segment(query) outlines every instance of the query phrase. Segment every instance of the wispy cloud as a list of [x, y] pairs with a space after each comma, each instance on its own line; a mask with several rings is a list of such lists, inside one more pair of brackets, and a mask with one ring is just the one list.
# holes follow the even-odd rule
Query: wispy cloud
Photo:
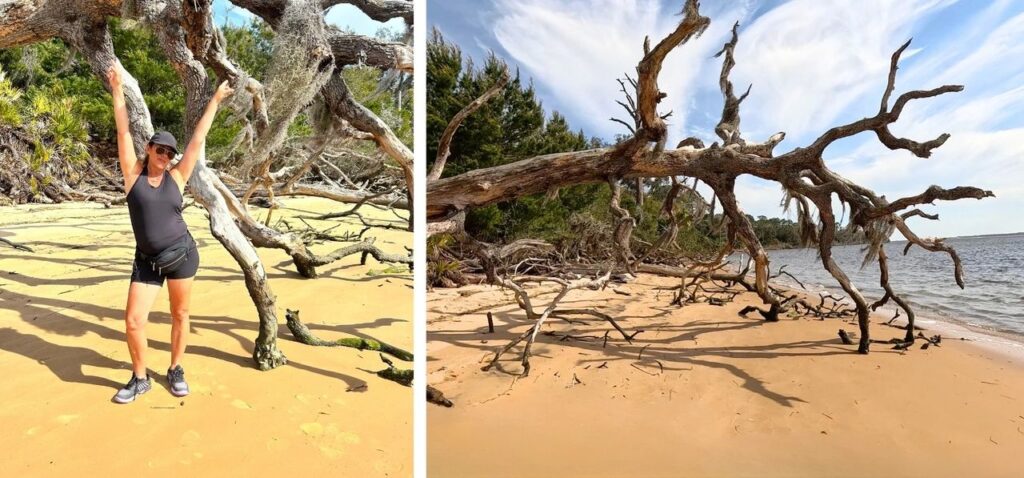
[[[1024, 208], [1024, 87], [1019, 86], [1024, 75], [1024, 63], [1007, 60], [1024, 56], [1024, 15], [1006, 17], [1007, 2], [997, 2], [969, 17], [950, 34], [956, 37], [929, 44], [916, 41], [914, 56], [904, 54], [897, 82], [897, 94], [910, 89], [925, 89], [947, 84], [966, 84], [966, 92], [912, 102], [892, 129], [895, 134], [924, 142], [948, 131], [953, 136], [928, 159], [918, 158], [905, 151], [891, 151], [879, 144], [873, 134], [865, 134], [834, 147], [827, 164], [840, 173], [892, 199], [919, 193], [934, 183], [946, 187], [971, 185], [995, 191], [997, 199], [939, 204], [930, 210], [942, 214], [942, 222], [916, 221], [913, 228], [925, 236], [947, 236], [1024, 230], [1024, 217], [1016, 212]], [[886, 14], [868, 19], [842, 11], [842, 6], [815, 2], [825, 17], [815, 15], [805, 2], [792, 2], [761, 16], [742, 35], [738, 56], [737, 79], [751, 73], [756, 93], [744, 105], [744, 122], [749, 135], [784, 130], [792, 137], [781, 148], [802, 145], [834, 124], [847, 122], [875, 113], [893, 49], [918, 31], [930, 15], [949, 5], [941, 2], [904, 3], [895, 8], [873, 8]], [[777, 215], [781, 212], [771, 190], [747, 179], [737, 194], [750, 214]], [[776, 85], [778, 95], [763, 97], [762, 84]]]
[[[544, 89], [558, 96], [547, 100], [574, 110], [573, 118], [590, 134], [609, 138], [625, 129], [609, 121], [612, 116], [622, 118], [626, 113], [613, 101], [622, 98], [616, 79], [627, 73], [635, 77], [635, 66], [641, 57], [644, 38], [649, 33], [653, 43], [674, 29], [680, 20], [677, 10], [669, 10], [656, 0], [611, 0], [551, 2], [544, 0], [496, 0], [494, 8], [494, 38], [502, 50]], [[660, 108], [661, 112], [673, 111], [672, 122], [677, 131], [686, 127], [689, 99], [705, 71], [706, 60], [717, 50], [731, 25], [727, 22], [717, 22], [700, 38], [673, 52], [665, 63], [658, 86], [669, 95]], [[740, 18], [745, 8], [742, 3], [725, 16]]]
[[[733, 77], [738, 84], [753, 83], [753, 93], [744, 104], [743, 121], [752, 138], [765, 137], [777, 131], [785, 131], [788, 137], [787, 144], [798, 144], [809, 137], [816, 136], [839, 121], [859, 118], [876, 110], [885, 82], [891, 53], [910, 37], [914, 21], [951, 3], [938, 0], [920, 0], [897, 2], [878, 0], [855, 2], [840, 0], [799, 0], [781, 5], [759, 17], [742, 31], [736, 54], [737, 62]], [[842, 114], [855, 110], [858, 116], [848, 119]]]

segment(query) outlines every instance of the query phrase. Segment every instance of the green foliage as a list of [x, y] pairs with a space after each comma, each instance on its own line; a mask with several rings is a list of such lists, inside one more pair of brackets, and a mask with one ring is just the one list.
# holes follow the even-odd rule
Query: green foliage
[[765, 216], [759, 216], [756, 220], [751, 216], [748, 215], [748, 219], [752, 222], [755, 233], [761, 242], [766, 247], [798, 247], [800, 240], [799, 229], [797, 223], [783, 218], [768, 218]]
[[4, 72], [0, 67], [0, 126], [20, 127], [23, 123], [23, 119], [19, 108], [19, 104], [22, 94], [18, 89], [14, 88]]
[[[477, 110], [463, 122], [454, 139], [444, 175], [451, 176], [470, 170], [495, 166], [534, 155], [542, 151], [570, 151], [586, 148], [589, 143], [582, 132], [572, 133], [563, 117], [555, 113], [546, 123], [544, 111], [531, 84], [525, 84], [516, 71], [507, 86], [497, 96]], [[492, 53], [479, 69], [468, 59], [463, 59], [460, 48], [446, 40], [435, 30], [427, 46], [428, 57], [427, 66], [427, 158], [431, 164], [436, 157], [438, 141], [449, 120], [459, 111], [490, 88], [506, 69], [506, 65]]]
[[[34, 87], [23, 93], [13, 86], [3, 69], [0, 70], [0, 126], [15, 128], [19, 128], [33, 149], [28, 159], [30, 170], [40, 172], [57, 157], [71, 164], [80, 164], [88, 158], [88, 137], [86, 128], [76, 115], [77, 98], [68, 96], [60, 83], [44, 87]], [[37, 187], [36, 183], [32, 182], [33, 189]]]
[[[476, 169], [495, 166], [538, 155], [608, 146], [600, 138], [588, 138], [582, 131], [573, 129], [566, 118], [557, 112], [546, 115], [533, 87], [516, 72], [506, 88], [464, 121], [453, 140], [443, 176], [450, 176]], [[562, 188], [555, 197], [532, 196], [472, 210], [467, 216], [466, 229], [483, 241], [505, 242], [526, 237], [544, 239], [569, 249], [588, 248], [585, 244], [596, 245], [595, 238], [580, 236], [609, 235], [611, 219], [609, 207], [610, 191], [606, 184], [587, 184]], [[436, 158], [438, 141], [449, 120], [466, 105], [478, 97], [492, 85], [506, 68], [505, 64], [491, 53], [479, 68], [463, 56], [458, 46], [445, 40], [439, 32], [434, 31], [427, 46], [427, 126], [428, 162]], [[646, 193], [650, 196], [641, 209], [632, 195], [625, 191], [621, 203], [638, 221], [633, 237], [652, 243], [668, 226], [668, 218], [658, 218], [661, 202], [668, 189], [667, 185], [655, 185]], [[693, 251], [705, 251], [713, 247], [717, 240], [682, 228], [677, 242]]]
[[378, 69], [366, 66], [351, 66], [344, 69], [343, 75], [347, 84], [355, 99], [382, 119], [402, 142], [411, 149], [413, 148], [413, 90], [410, 84], [400, 83], [401, 95], [394, 94], [389, 90], [381, 90], [380, 85], [385, 74]]
[[[82, 56], [72, 53], [60, 39], [0, 51], [0, 68], [9, 72], [9, 87], [16, 91], [26, 91], [32, 88], [50, 89], [53, 93], [72, 99], [72, 109], [69, 113], [87, 134], [100, 141], [113, 141], [116, 130], [110, 95]], [[127, 22], [111, 18], [111, 32], [115, 50], [123, 66], [138, 82], [151, 115], [154, 128], [167, 130], [182, 138], [185, 109], [185, 90], [153, 33], [143, 27], [129, 27]], [[223, 28], [229, 54], [246, 73], [258, 79], [263, 77], [271, 54], [272, 31], [261, 20], [255, 19], [249, 25], [242, 27], [227, 26]], [[208, 147], [212, 150], [229, 145], [241, 126], [226, 123], [227, 114], [219, 114], [208, 136]], [[11, 93], [0, 88], [0, 121], [11, 123], [15, 120], [9, 106]], [[70, 126], [62, 117], [57, 123], [64, 127]], [[298, 134], [309, 132], [299, 124]], [[68, 133], [78, 128], [68, 128]]]
[[53, 150], [46, 146], [38, 139], [33, 142], [33, 152], [29, 162], [30, 168], [34, 171], [39, 171], [49, 162], [52, 156]]
[[426, 251], [427, 259], [427, 281], [428, 287], [453, 287], [463, 285], [467, 282], [463, 275], [464, 267], [460, 262], [452, 258], [448, 251], [449, 248], [456, 244], [455, 238], [450, 234], [445, 233], [433, 235], [427, 238]]
[[406, 35], [406, 28], [397, 28], [381, 27], [375, 32], [374, 37], [381, 40], [393, 42], [401, 42]]
[[[443, 176], [450, 176], [476, 169], [490, 167], [541, 154], [588, 149], [601, 144], [600, 140], [587, 138], [583, 131], [574, 131], [564, 116], [554, 111], [548, 119], [531, 83], [526, 84], [516, 71], [508, 84], [498, 95], [464, 120], [453, 141]], [[569, 219], [573, 213], [587, 213], [601, 217], [607, 216], [607, 185], [583, 185], [563, 189], [556, 198], [528, 197], [471, 211], [467, 218], [467, 229], [485, 241], [507, 241], [522, 237], [533, 237], [556, 241], [570, 236]], [[434, 31], [427, 46], [427, 129], [428, 161], [432, 162], [437, 154], [437, 144], [450, 119], [494, 84], [508, 67], [493, 54], [488, 56], [480, 68], [464, 57], [458, 46], [445, 40], [438, 31]]]
[[225, 26], [222, 30], [225, 37], [227, 55], [243, 70], [252, 77], [261, 81], [265, 76], [272, 53], [274, 34], [272, 29], [264, 22], [254, 17], [248, 26], [242, 27]]
[[[36, 135], [42, 148], [36, 148], [31, 161], [35, 165], [44, 164], [51, 153], [74, 162], [85, 158], [88, 153], [85, 143], [113, 142], [116, 130], [110, 95], [99, 78], [80, 55], [71, 52], [61, 40], [51, 41], [0, 51], [0, 71], [7, 71], [7, 77], [0, 77], [0, 125], [23, 126], [28, 119], [46, 116], [47, 135]], [[185, 105], [185, 90], [154, 34], [149, 30], [129, 22], [111, 19], [111, 36], [120, 62], [138, 83], [150, 112], [154, 128], [168, 130], [183, 141]], [[384, 120], [407, 146], [413, 147], [412, 106], [413, 94], [410, 80], [402, 83], [402, 95], [397, 95], [391, 90], [378, 91], [383, 74], [373, 67], [347, 68], [343, 73], [355, 97]], [[261, 81], [265, 79], [273, 52], [274, 33], [263, 21], [254, 18], [248, 25], [222, 27], [228, 56], [248, 75]], [[229, 122], [230, 112], [222, 110], [218, 114], [207, 137], [208, 159], [213, 162], [224, 160], [228, 148], [240, 132], [242, 124]], [[306, 138], [315, 132], [307, 113], [302, 113], [288, 127], [288, 138]], [[378, 35], [393, 41], [402, 38], [404, 32], [383, 29]], [[369, 152], [376, 147], [368, 144], [359, 146]], [[29, 110], [24, 105], [26, 94], [30, 102]]]
[[[751, 222], [756, 236], [763, 246], [768, 249], [800, 248], [805, 246], [801, 242], [800, 227], [798, 223], [785, 218], [770, 218], [763, 216], [754, 217], [747, 214], [747, 219]], [[837, 231], [834, 242], [838, 244], [853, 244], [864, 243], [866, 240], [863, 231], [856, 231], [843, 227], [837, 223]], [[702, 234], [720, 239], [706, 224], [717, 223], [721, 220], [721, 215], [716, 215], [714, 219], [710, 218], [700, 228]]]
[[[46, 89], [71, 99], [73, 108], [70, 112], [86, 132], [96, 138], [113, 141], [115, 129], [110, 95], [82, 57], [71, 52], [61, 40], [54, 40], [0, 51], [0, 67], [10, 72], [13, 86], [23, 91], [33, 88]], [[122, 65], [136, 78], [147, 102], [156, 128], [166, 129], [180, 135], [184, 109], [184, 90], [175, 72], [163, 54], [153, 34], [143, 28], [126, 28], [124, 22], [112, 18], [111, 27], [112, 39]]]

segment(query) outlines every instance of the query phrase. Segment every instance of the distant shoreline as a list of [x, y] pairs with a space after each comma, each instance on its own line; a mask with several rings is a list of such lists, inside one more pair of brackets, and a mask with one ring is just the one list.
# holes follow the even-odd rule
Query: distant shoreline
[[[979, 235], [970, 235], [945, 237], [946, 240], [953, 239], [995, 238], [1002, 237], [1008, 237], [1024, 235], [1024, 231], [1019, 232], [985, 234]], [[764, 245], [766, 251], [790, 250], [815, 249], [814, 245], [804, 247], [793, 245], [784, 245], [777, 244], [773, 245]], [[839, 246], [862, 245], [867, 242], [847, 242], [845, 243], [835, 243], [834, 247]], [[905, 238], [899, 239], [891, 239], [886, 243], [903, 243], [907, 242]]]

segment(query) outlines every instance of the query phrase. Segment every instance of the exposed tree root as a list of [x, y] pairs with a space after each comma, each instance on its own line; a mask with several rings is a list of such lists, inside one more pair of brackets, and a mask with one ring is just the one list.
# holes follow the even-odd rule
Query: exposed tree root
[[299, 311], [288, 309], [286, 312], [287, 326], [298, 341], [306, 345], [336, 347], [348, 347], [360, 350], [371, 350], [386, 353], [404, 361], [414, 361], [413, 354], [409, 352], [380, 341], [370, 338], [344, 338], [331, 341], [321, 339], [312, 334], [299, 318]]

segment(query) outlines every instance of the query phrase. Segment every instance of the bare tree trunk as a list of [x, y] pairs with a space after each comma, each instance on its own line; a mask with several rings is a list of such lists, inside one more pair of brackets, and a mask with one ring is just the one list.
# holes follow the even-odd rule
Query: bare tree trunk
[[407, 201], [409, 208], [408, 227], [411, 231], [414, 223], [413, 203], [415, 179], [413, 169], [413, 152], [401, 142], [384, 122], [369, 110], [354, 100], [340, 72], [335, 72], [322, 91], [329, 110], [335, 115], [349, 122], [357, 129], [370, 133], [380, 148], [399, 164], [404, 174], [407, 190]]

